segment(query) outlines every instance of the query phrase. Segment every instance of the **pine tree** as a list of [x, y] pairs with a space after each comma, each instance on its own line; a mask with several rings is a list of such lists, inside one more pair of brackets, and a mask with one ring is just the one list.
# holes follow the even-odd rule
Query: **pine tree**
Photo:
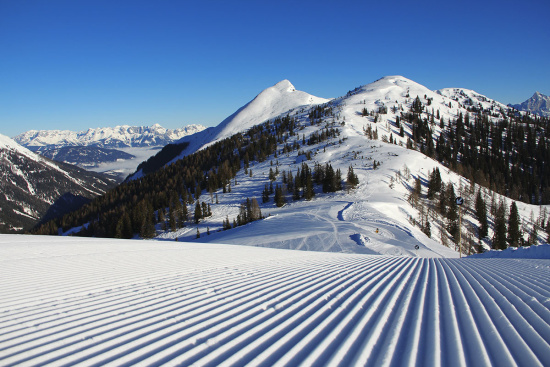
[[169, 208], [169, 225], [172, 232], [176, 231], [177, 229], [177, 221], [174, 207], [171, 205]]
[[335, 173], [332, 166], [331, 165], [327, 163], [325, 166], [325, 173], [323, 181], [323, 192], [327, 193], [336, 191], [336, 180]]
[[208, 212], [208, 208], [206, 203], [204, 202], [201, 203], [201, 207], [202, 217], [200, 218], [205, 218], [209, 216]]
[[115, 232], [115, 236], [116, 238], [120, 238], [129, 239], [133, 237], [132, 227], [132, 223], [131, 222], [130, 217], [127, 212], [124, 212], [117, 223]]
[[353, 167], [350, 165], [348, 169], [347, 177], [347, 181], [346, 182], [351, 188], [355, 188], [359, 183], [359, 180], [357, 176], [354, 172]]
[[435, 197], [435, 195], [441, 191], [442, 181], [439, 169], [436, 167], [432, 172], [430, 175], [429, 179], [428, 186], [427, 198], [431, 200]]
[[503, 250], [507, 248], [506, 237], [506, 211], [505, 204], [501, 201], [496, 211], [494, 222], [494, 228], [493, 243], [492, 245], [494, 249], [498, 249]]
[[228, 217], [227, 215], [226, 218], [223, 222], [223, 229], [224, 231], [230, 229], [231, 229], [231, 225]]
[[263, 203], [267, 203], [269, 200], [270, 191], [267, 184], [266, 183], [263, 191], [262, 194], [262, 201]]
[[155, 229], [153, 219], [153, 211], [151, 206], [149, 205], [145, 205], [144, 207], [144, 211], [145, 211], [144, 215], [142, 218], [142, 222], [139, 233], [140, 237], [145, 239], [149, 238], [153, 238], [155, 235]]
[[203, 217], [201, 206], [199, 202], [200, 201], [197, 201], [195, 206], [194, 219], [194, 220], [197, 225], [199, 222]]
[[538, 241], [538, 228], [537, 223], [533, 223], [532, 225], [532, 229], [530, 233], [528, 238], [528, 242], [527, 242], [529, 246], [536, 245]]
[[314, 196], [315, 195], [313, 185], [313, 181], [311, 171], [307, 165], [304, 166], [306, 167], [302, 167], [302, 172], [305, 176], [302, 182], [304, 182], [303, 196], [305, 200], [311, 200]]
[[520, 232], [520, 219], [516, 202], [513, 202], [511, 206], [508, 224], [508, 242], [510, 246], [517, 247], [519, 246], [521, 233]]
[[446, 193], [448, 206], [446, 214], [447, 222], [447, 229], [453, 238], [454, 243], [458, 243], [460, 234], [460, 230], [458, 220], [458, 206], [456, 202], [456, 197], [453, 184], [449, 183], [447, 186]]
[[200, 184], [199, 182], [196, 186], [195, 193], [195, 200], [198, 201], [200, 197], [201, 193], [201, 189]]
[[481, 190], [479, 190], [476, 197], [475, 204], [475, 212], [476, 218], [479, 223], [479, 228], [478, 232], [480, 240], [488, 236], [488, 231], [487, 207], [482, 195]]
[[281, 207], [285, 204], [285, 200], [282, 189], [277, 183], [275, 190], [275, 203], [277, 207]]
[[426, 221], [422, 229], [423, 232], [429, 237], [431, 237], [431, 225], [429, 221]]

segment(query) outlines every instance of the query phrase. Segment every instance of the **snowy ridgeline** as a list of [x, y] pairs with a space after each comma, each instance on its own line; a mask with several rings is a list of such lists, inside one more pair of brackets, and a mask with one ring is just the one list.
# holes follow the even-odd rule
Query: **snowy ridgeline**
[[550, 244], [543, 244], [543, 245], [524, 247], [520, 247], [516, 248], [510, 247], [508, 249], [501, 251], [495, 250], [487, 251], [483, 253], [475, 254], [468, 257], [473, 258], [512, 258], [535, 259], [550, 259]]
[[284, 250], [220, 244], [0, 235], [0, 365], [22, 365], [199, 365], [204, 366], [227, 365], [319, 365], [342, 366], [360, 365], [475, 366], [550, 366], [550, 283], [550, 265], [547, 260], [505, 259], [430, 259]]

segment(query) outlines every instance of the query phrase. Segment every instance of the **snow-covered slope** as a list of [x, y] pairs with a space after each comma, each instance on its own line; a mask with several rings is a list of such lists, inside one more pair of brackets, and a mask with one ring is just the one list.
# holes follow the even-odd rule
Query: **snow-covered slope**
[[103, 193], [114, 185], [113, 181], [103, 176], [90, 173], [68, 165], [54, 162], [30, 151], [6, 136], [0, 135], [0, 230], [5, 231], [17, 229], [28, 229], [44, 217], [51, 218], [70, 209], [75, 209], [78, 204], [85, 200]]
[[[327, 102], [330, 100], [311, 95], [305, 92], [296, 90], [294, 86], [287, 80], [283, 80], [273, 86], [266, 89], [259, 94], [251, 101], [242, 107], [215, 127], [209, 128], [192, 136], [182, 138], [175, 143], [189, 143], [188, 147], [171, 161], [169, 163], [195, 152], [222, 139], [227, 138], [237, 133], [245, 131], [252, 127], [261, 123], [279, 116], [288, 114], [300, 107], [306, 107]], [[141, 177], [142, 173], [138, 171], [132, 177], [133, 179]]]
[[40, 147], [57, 148], [71, 146], [94, 146], [104, 148], [140, 147], [163, 146], [182, 137], [196, 133], [205, 129], [203, 125], [190, 125], [176, 129], [167, 129], [158, 124], [150, 126], [133, 126], [125, 125], [112, 127], [96, 128], [91, 128], [85, 131], [78, 132], [67, 130], [32, 130], [14, 137], [15, 141], [24, 146], [35, 150]]
[[549, 366], [550, 362], [549, 262], [545, 260], [471, 259], [422, 259], [280, 250], [242, 246], [75, 238], [10, 236], [2, 235], [0, 240], [0, 363], [4, 366], [120, 366], [124, 365], [271, 366], [354, 366], [358, 365], [381, 366]]
[[512, 258], [535, 259], [550, 259], [550, 244], [546, 243], [541, 245], [515, 248], [511, 247], [505, 250], [492, 250], [481, 253], [470, 255], [471, 258]]

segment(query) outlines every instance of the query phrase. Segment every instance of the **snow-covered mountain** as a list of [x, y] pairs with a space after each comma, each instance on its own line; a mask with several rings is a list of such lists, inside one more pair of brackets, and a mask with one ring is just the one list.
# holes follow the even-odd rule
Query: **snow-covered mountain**
[[190, 125], [176, 129], [167, 129], [158, 124], [150, 126], [133, 126], [125, 125], [112, 127], [96, 128], [92, 128], [85, 131], [78, 132], [67, 130], [32, 130], [21, 134], [13, 138], [18, 143], [32, 150], [38, 150], [39, 147], [57, 148], [71, 146], [92, 146], [104, 148], [144, 147], [163, 146], [182, 137], [196, 133], [205, 129], [203, 125]]
[[520, 104], [510, 105], [512, 107], [520, 111], [524, 111], [529, 112], [543, 116], [550, 117], [550, 97], [543, 94], [537, 91], [532, 97]]
[[[295, 112], [296, 110], [327, 102], [329, 99], [322, 98], [314, 96], [302, 91], [298, 91], [288, 80], [284, 80], [264, 90], [251, 101], [239, 109], [215, 127], [211, 127], [192, 136], [184, 137], [174, 143], [185, 144], [186, 148], [180, 153], [168, 160], [168, 164], [182, 157], [193, 153], [216, 142], [240, 132], [242, 132], [256, 125], [279, 116]], [[130, 178], [136, 178], [143, 175], [143, 171], [139, 170]]]
[[135, 170], [140, 163], [158, 152], [158, 150], [174, 141], [201, 131], [206, 128], [201, 125], [189, 125], [176, 129], [168, 129], [156, 124], [151, 126], [123, 126], [89, 129], [85, 131], [77, 132], [66, 130], [32, 130], [14, 137], [15, 141], [35, 152], [54, 160], [78, 166], [87, 170], [108, 174], [120, 181]]
[[82, 170], [76, 167], [52, 161], [32, 152], [6, 136], [0, 135], [0, 232], [15, 230], [28, 229], [40, 221], [51, 219], [78, 207], [83, 203], [96, 196], [102, 194], [114, 186], [114, 181], [104, 176]]
[[[513, 113], [509, 107], [471, 90], [454, 88], [434, 91], [402, 76], [389, 76], [350, 91], [344, 96], [330, 100], [310, 98], [291, 98], [296, 92], [289, 82], [284, 81], [265, 91], [218, 126], [195, 135], [193, 140], [181, 139], [188, 145], [175, 160], [201, 150], [221, 166], [226, 158], [220, 158], [221, 151], [236, 152], [229, 164], [241, 167], [229, 184], [212, 190], [205, 200], [212, 206], [212, 215], [196, 224], [165, 231], [167, 224], [157, 225], [157, 238], [321, 251], [431, 257], [457, 257], [458, 249], [448, 232], [447, 220], [434, 212], [434, 204], [426, 201], [427, 184], [431, 172], [437, 167], [446, 186], [453, 185], [455, 193], [465, 199], [464, 228], [465, 254], [475, 250], [478, 224], [473, 214], [473, 195], [481, 191], [485, 200], [496, 206], [502, 200], [508, 209], [512, 201], [476, 184], [454, 172], [445, 164], [423, 154], [420, 138], [417, 149], [407, 147], [416, 134], [414, 124], [424, 120], [433, 140], [446, 139], [459, 117], [471, 122], [482, 113], [484, 122], [497, 122]], [[315, 188], [317, 195], [311, 200], [295, 200], [284, 179], [302, 170], [302, 162], [313, 168], [330, 164], [345, 175], [351, 165], [361, 181], [355, 189], [326, 194], [319, 185]], [[259, 207], [268, 218], [224, 231], [224, 222], [238, 217], [242, 203], [248, 198], [262, 198], [264, 187], [271, 184], [282, 188], [287, 203], [279, 208], [270, 198]], [[548, 207], [518, 203], [525, 239], [536, 223], [546, 222]], [[254, 139], [262, 134], [275, 138], [276, 149], [269, 156], [258, 159], [257, 153], [249, 154], [250, 164], [247, 170], [243, 168], [245, 144], [260, 144]], [[146, 184], [150, 187], [164, 187], [168, 176], [174, 183], [192, 173], [186, 171], [185, 163], [180, 161], [167, 172], [162, 171]], [[420, 182], [425, 207], [413, 206], [409, 200], [416, 179]], [[240, 148], [226, 148], [233, 142], [215, 143], [236, 133], [243, 134], [238, 140]], [[290, 116], [293, 122], [291, 130], [285, 130], [275, 117]], [[200, 181], [210, 169], [216, 174], [222, 170], [220, 166], [200, 167]], [[487, 249], [494, 233], [492, 225], [483, 244]], [[196, 196], [197, 180], [185, 188]], [[427, 236], [421, 226], [431, 224], [431, 234]], [[417, 103], [415, 123], [408, 121]], [[199, 155], [192, 155], [190, 162], [200, 163]], [[207, 151], [218, 144], [221, 150]], [[193, 214], [194, 206], [189, 205], [188, 212]], [[329, 130], [336, 131], [336, 135], [327, 135]], [[545, 238], [539, 229], [539, 241]], [[272, 170], [280, 172], [273, 179]], [[176, 186], [179, 194], [182, 184]]]

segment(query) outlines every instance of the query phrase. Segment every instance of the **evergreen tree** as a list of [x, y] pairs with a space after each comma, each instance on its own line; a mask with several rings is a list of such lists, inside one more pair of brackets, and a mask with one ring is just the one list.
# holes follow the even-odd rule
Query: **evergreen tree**
[[227, 215], [226, 218], [223, 222], [223, 230], [226, 230], [231, 229], [231, 224]]
[[448, 206], [446, 214], [447, 222], [447, 229], [453, 238], [454, 243], [458, 243], [460, 235], [460, 230], [458, 220], [459, 219], [458, 206], [456, 203], [456, 197], [453, 184], [449, 183], [446, 190], [446, 194]]
[[494, 231], [492, 247], [495, 249], [503, 250], [507, 248], [506, 237], [506, 211], [505, 204], [501, 201], [496, 211], [494, 222]]
[[281, 207], [285, 204], [285, 200], [282, 189], [279, 185], [276, 185], [275, 192], [275, 203], [277, 207]]
[[311, 171], [307, 165], [304, 166], [306, 167], [302, 167], [302, 171], [303, 175], [305, 172], [305, 179], [303, 180], [304, 184], [303, 195], [304, 199], [309, 201], [310, 200], [314, 197], [315, 193], [314, 194], [313, 181]]
[[338, 191], [342, 190], [343, 189], [342, 184], [342, 174], [340, 169], [338, 169], [336, 170], [335, 179], [335, 190]]
[[200, 197], [201, 193], [201, 188], [199, 183], [197, 183], [195, 191], [195, 200], [198, 201]]
[[429, 221], [427, 220], [424, 225], [422, 229], [423, 232], [429, 237], [431, 237], [431, 225]]
[[347, 178], [346, 183], [352, 188], [354, 188], [359, 184], [359, 180], [357, 176], [354, 172], [353, 167], [350, 165], [348, 169]]
[[441, 178], [439, 169], [436, 167], [429, 176], [428, 189], [427, 195], [428, 199], [432, 200], [435, 196], [435, 195], [441, 191], [442, 185], [442, 180]]
[[130, 218], [130, 217], [127, 212], [124, 212], [122, 216], [120, 218], [116, 225], [115, 237], [118, 238], [131, 239], [133, 236], [132, 228], [132, 224]]
[[527, 242], [529, 246], [536, 245], [538, 241], [538, 228], [537, 223], [534, 222], [532, 225], [532, 229], [530, 233], [528, 238], [528, 242]]
[[203, 217], [201, 206], [199, 202], [200, 201], [197, 201], [195, 206], [194, 219], [194, 220], [197, 225], [199, 222]]
[[145, 239], [152, 238], [155, 236], [155, 229], [153, 219], [153, 211], [151, 206], [149, 205], [145, 205], [144, 208], [145, 214], [142, 219], [142, 222], [139, 233], [140, 237]]
[[299, 180], [299, 176], [297, 175], [295, 179], [295, 182], [293, 186], [293, 192], [292, 199], [294, 200], [298, 200], [301, 198], [300, 195], [300, 187], [298, 184]]
[[332, 166], [331, 165], [327, 163], [325, 167], [325, 173], [323, 181], [323, 192], [327, 193], [336, 191], [336, 178], [335, 173]]
[[177, 229], [177, 224], [176, 226], [177, 220], [175, 213], [175, 210], [173, 206], [171, 205], [169, 208], [169, 225], [172, 232], [176, 231]]
[[184, 202], [183, 206], [182, 204], [181, 207], [179, 216], [180, 222], [180, 226], [183, 227], [185, 226], [185, 223], [188, 219], [189, 214], [188, 211], [187, 204]]
[[508, 224], [508, 241], [509, 245], [514, 247], [518, 247], [520, 243], [521, 232], [520, 231], [520, 218], [517, 207], [516, 202], [513, 202], [511, 206]]
[[207, 205], [205, 202], [202, 202], [201, 205], [202, 217], [200, 218], [205, 218], [209, 216], [208, 212], [209, 213]]
[[267, 203], [269, 200], [269, 196], [270, 194], [269, 189], [267, 184], [265, 184], [264, 190], [262, 192], [262, 201], [263, 203]]
[[488, 236], [488, 231], [487, 207], [482, 195], [481, 190], [479, 190], [476, 197], [475, 204], [475, 212], [476, 218], [479, 223], [479, 230], [478, 232], [480, 240]]

